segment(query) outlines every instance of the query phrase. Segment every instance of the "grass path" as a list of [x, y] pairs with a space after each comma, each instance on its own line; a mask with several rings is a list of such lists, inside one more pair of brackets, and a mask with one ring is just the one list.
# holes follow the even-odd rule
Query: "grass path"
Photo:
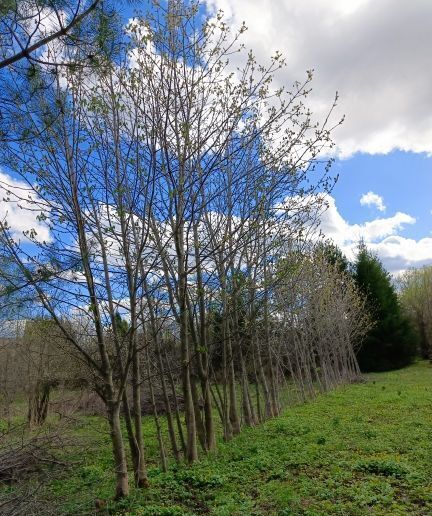
[[[254, 429], [245, 429], [240, 436], [228, 443], [220, 443], [216, 454], [189, 468], [183, 466], [162, 474], [155, 463], [150, 469], [151, 488], [145, 493], [135, 491], [127, 501], [110, 506], [110, 514], [124, 514], [148, 516], [191, 515], [209, 514], [221, 516], [242, 515], [309, 515], [432, 515], [432, 367], [422, 362], [403, 370], [366, 376], [366, 383], [347, 386], [322, 396], [307, 404], [288, 409], [282, 416]], [[48, 492], [52, 502], [61, 498], [69, 501], [61, 503], [64, 514], [91, 514], [90, 508], [95, 497], [109, 497], [112, 491], [110, 448], [106, 445], [80, 459], [85, 462], [49, 486]], [[149, 453], [156, 460], [155, 442], [149, 441]], [[88, 427], [84, 425], [80, 431], [84, 437]]]
[[134, 514], [191, 514], [240, 515], [369, 515], [432, 515], [432, 367], [423, 362], [403, 370], [382, 374], [368, 375], [366, 383], [348, 386], [322, 396], [310, 403], [287, 410], [281, 417], [255, 429], [246, 430], [232, 442], [220, 446], [216, 457], [205, 460], [193, 468], [183, 469], [165, 475], [155, 474], [147, 502], [147, 507], [137, 498]]

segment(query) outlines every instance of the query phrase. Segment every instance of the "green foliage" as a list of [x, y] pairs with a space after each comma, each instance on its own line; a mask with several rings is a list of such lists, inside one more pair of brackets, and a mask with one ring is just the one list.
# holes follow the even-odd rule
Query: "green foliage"
[[10, 12], [16, 10], [16, 0], [2, 0], [2, 2], [0, 2], [0, 16], [4, 16]]
[[373, 474], [385, 476], [393, 476], [397, 478], [404, 478], [409, 471], [406, 466], [398, 462], [391, 460], [381, 460], [374, 459], [370, 460], [361, 460], [354, 466], [354, 470]]
[[30, 338], [36, 336], [42, 336], [46, 339], [52, 338], [53, 335], [58, 334], [58, 328], [55, 323], [53, 319], [41, 317], [38, 317], [31, 320], [27, 320], [25, 325], [24, 336]]
[[[432, 464], [430, 460], [432, 417], [430, 406], [432, 368], [428, 363], [422, 362], [397, 371], [367, 375], [366, 382], [343, 387], [306, 404], [292, 407], [278, 418], [270, 420], [258, 427], [247, 429], [230, 442], [218, 442], [218, 452], [203, 457], [195, 466], [175, 465], [173, 460], [168, 473], [163, 473], [158, 466], [157, 438], [151, 417], [144, 420], [149, 468], [150, 488], [144, 491], [135, 489], [127, 499], [115, 502], [111, 499], [114, 479], [105, 419], [82, 417], [76, 420], [75, 437], [85, 444], [86, 454], [81, 447], [67, 451], [71, 467], [51, 477], [42, 494], [55, 508], [50, 512], [57, 514], [92, 514], [95, 499], [107, 500], [107, 513], [115, 515], [156, 516], [190, 516], [204, 514], [223, 516], [305, 515], [311, 516], [375, 514], [379, 515], [432, 514], [432, 494], [430, 487]], [[166, 438], [166, 421], [161, 420]]]
[[96, 9], [92, 20], [93, 24], [97, 25], [95, 44], [94, 47], [97, 55], [89, 56], [95, 63], [104, 59], [112, 59], [118, 56], [120, 44], [120, 36], [122, 32], [121, 18], [118, 12], [112, 8]]
[[129, 329], [129, 325], [128, 321], [122, 318], [119, 312], [116, 312], [114, 321], [117, 331], [118, 332], [120, 336], [124, 338], [127, 334]]
[[354, 267], [354, 278], [359, 288], [367, 298], [367, 306], [375, 323], [357, 354], [360, 367], [362, 371], [383, 371], [402, 367], [411, 363], [417, 354], [417, 338], [407, 318], [402, 312], [397, 296], [389, 274], [375, 255], [368, 251], [364, 245], [360, 245], [359, 252]]
[[175, 476], [176, 480], [183, 482], [188, 485], [195, 488], [201, 488], [206, 489], [211, 488], [218, 487], [223, 485], [223, 477], [217, 474], [212, 474], [211, 472], [206, 474], [198, 474], [195, 470], [191, 469], [187, 469], [179, 471]]
[[168, 508], [155, 505], [153, 506], [149, 506], [138, 509], [135, 513], [138, 516], [185, 516], [184, 508], [178, 507], [173, 506]]
[[316, 251], [322, 254], [326, 261], [332, 265], [336, 266], [340, 273], [348, 272], [349, 264], [348, 260], [339, 247], [331, 242], [324, 242], [317, 245]]

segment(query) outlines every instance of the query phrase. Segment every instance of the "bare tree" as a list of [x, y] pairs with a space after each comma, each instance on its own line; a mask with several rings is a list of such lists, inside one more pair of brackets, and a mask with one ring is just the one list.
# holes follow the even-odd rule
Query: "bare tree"
[[414, 269], [406, 271], [399, 279], [400, 292], [399, 296], [403, 307], [405, 311], [410, 318], [420, 337], [422, 357], [432, 359], [432, 293], [431, 289], [432, 285], [432, 267], [424, 267], [420, 269]]
[[[330, 160], [320, 158], [332, 147], [330, 118], [316, 124], [305, 104], [313, 75], [287, 89], [274, 87], [272, 81], [284, 63], [277, 53], [262, 67], [251, 52], [245, 52], [239, 40], [246, 27], [233, 34], [224, 23], [222, 13], [202, 23], [198, 3], [169, 2], [166, 9], [156, 2], [145, 18], [135, 18], [125, 30], [124, 44], [113, 62], [105, 54], [94, 67], [73, 67], [60, 63], [53, 74], [37, 73], [37, 86], [16, 113], [9, 140], [0, 153], [0, 162], [7, 172], [22, 179], [19, 188], [3, 184], [9, 202], [18, 202], [27, 211], [37, 213], [49, 236], [44, 238], [31, 228], [18, 239], [6, 220], [2, 221], [0, 240], [6, 256], [15, 264], [14, 288], [29, 288], [82, 366], [105, 405], [115, 461], [116, 497], [129, 494], [128, 469], [121, 420], [123, 416], [137, 487], [148, 485], [142, 424], [142, 396], [147, 390], [159, 439], [162, 466], [166, 468], [167, 454], [160, 429], [156, 395], [160, 387], [174, 457], [191, 463], [216, 446], [215, 409], [220, 417], [225, 439], [266, 418], [278, 415], [282, 406], [280, 394], [291, 377], [306, 391], [313, 391], [316, 381], [325, 388], [353, 379], [358, 372], [352, 351], [362, 308], [347, 278], [339, 276], [307, 247], [326, 199], [322, 193], [330, 190], [334, 182], [329, 173]], [[239, 50], [244, 65], [233, 69], [229, 58]], [[335, 323], [339, 331], [336, 342], [329, 337]], [[70, 58], [80, 56], [81, 50], [74, 47]], [[298, 263], [286, 266], [294, 252]], [[300, 286], [290, 289], [299, 278]]]

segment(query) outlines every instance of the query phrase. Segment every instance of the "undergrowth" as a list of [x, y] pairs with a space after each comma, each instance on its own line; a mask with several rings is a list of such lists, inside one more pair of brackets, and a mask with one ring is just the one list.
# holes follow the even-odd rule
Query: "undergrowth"
[[73, 434], [87, 443], [86, 452], [76, 450], [69, 458], [72, 466], [56, 475], [44, 488], [42, 493], [47, 507], [55, 507], [55, 514], [95, 514], [95, 500], [103, 501], [105, 514], [152, 516], [182, 516], [208, 514], [220, 516], [243, 515], [365, 515], [427, 515], [432, 514], [432, 369], [425, 361], [402, 370], [365, 376], [367, 382], [343, 387], [303, 405], [289, 408], [280, 417], [255, 428], [247, 428], [229, 443], [219, 442], [217, 451], [191, 467], [172, 464], [168, 472], [162, 473], [157, 462], [157, 445], [151, 419], [145, 420], [151, 487], [145, 491], [133, 490], [129, 498], [115, 503], [111, 500], [113, 484], [111, 450], [103, 418], [81, 418], [75, 423]]

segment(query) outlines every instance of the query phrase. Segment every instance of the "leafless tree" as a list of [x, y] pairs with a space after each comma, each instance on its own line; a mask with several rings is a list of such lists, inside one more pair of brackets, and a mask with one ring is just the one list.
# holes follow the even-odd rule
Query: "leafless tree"
[[400, 294], [400, 300], [405, 311], [410, 318], [419, 335], [421, 344], [421, 351], [424, 358], [432, 359], [432, 293], [431, 289], [432, 285], [432, 268], [426, 266], [419, 269], [414, 269], [406, 271], [399, 279]]
[[[9, 174], [20, 177], [23, 186], [2, 185], [10, 202], [19, 202], [26, 211], [38, 212], [38, 223], [46, 227], [49, 237], [44, 238], [31, 228], [18, 239], [6, 221], [1, 222], [0, 240], [6, 256], [14, 263], [18, 279], [13, 285], [30, 289], [75, 356], [79, 358], [90, 382], [105, 404], [115, 460], [117, 498], [129, 494], [128, 469], [121, 420], [123, 416], [137, 487], [148, 486], [141, 414], [143, 392], [150, 401], [159, 441], [162, 467], [166, 467], [167, 455], [159, 424], [158, 392], [165, 410], [171, 447], [177, 461], [183, 456], [190, 463], [216, 446], [216, 416], [220, 416], [225, 440], [264, 419], [278, 415], [282, 407], [281, 393], [291, 378], [306, 395], [318, 385], [326, 389], [359, 374], [353, 351], [363, 308], [348, 278], [340, 275], [308, 248], [333, 180], [329, 172], [330, 160], [322, 158], [332, 148], [330, 118], [316, 124], [305, 104], [313, 74], [288, 89], [274, 87], [272, 81], [285, 62], [277, 52], [264, 67], [257, 63], [253, 54], [244, 50], [239, 40], [246, 27], [232, 34], [220, 14], [202, 23], [198, 3], [169, 2], [166, 8], [156, 3], [144, 18], [135, 18], [125, 30], [125, 41], [114, 61], [105, 56], [93, 67], [57, 66], [55, 75], [37, 74], [38, 87], [19, 108], [11, 130], [14, 135], [1, 150], [0, 163]], [[238, 53], [244, 57], [241, 67], [233, 67], [230, 60]]]

